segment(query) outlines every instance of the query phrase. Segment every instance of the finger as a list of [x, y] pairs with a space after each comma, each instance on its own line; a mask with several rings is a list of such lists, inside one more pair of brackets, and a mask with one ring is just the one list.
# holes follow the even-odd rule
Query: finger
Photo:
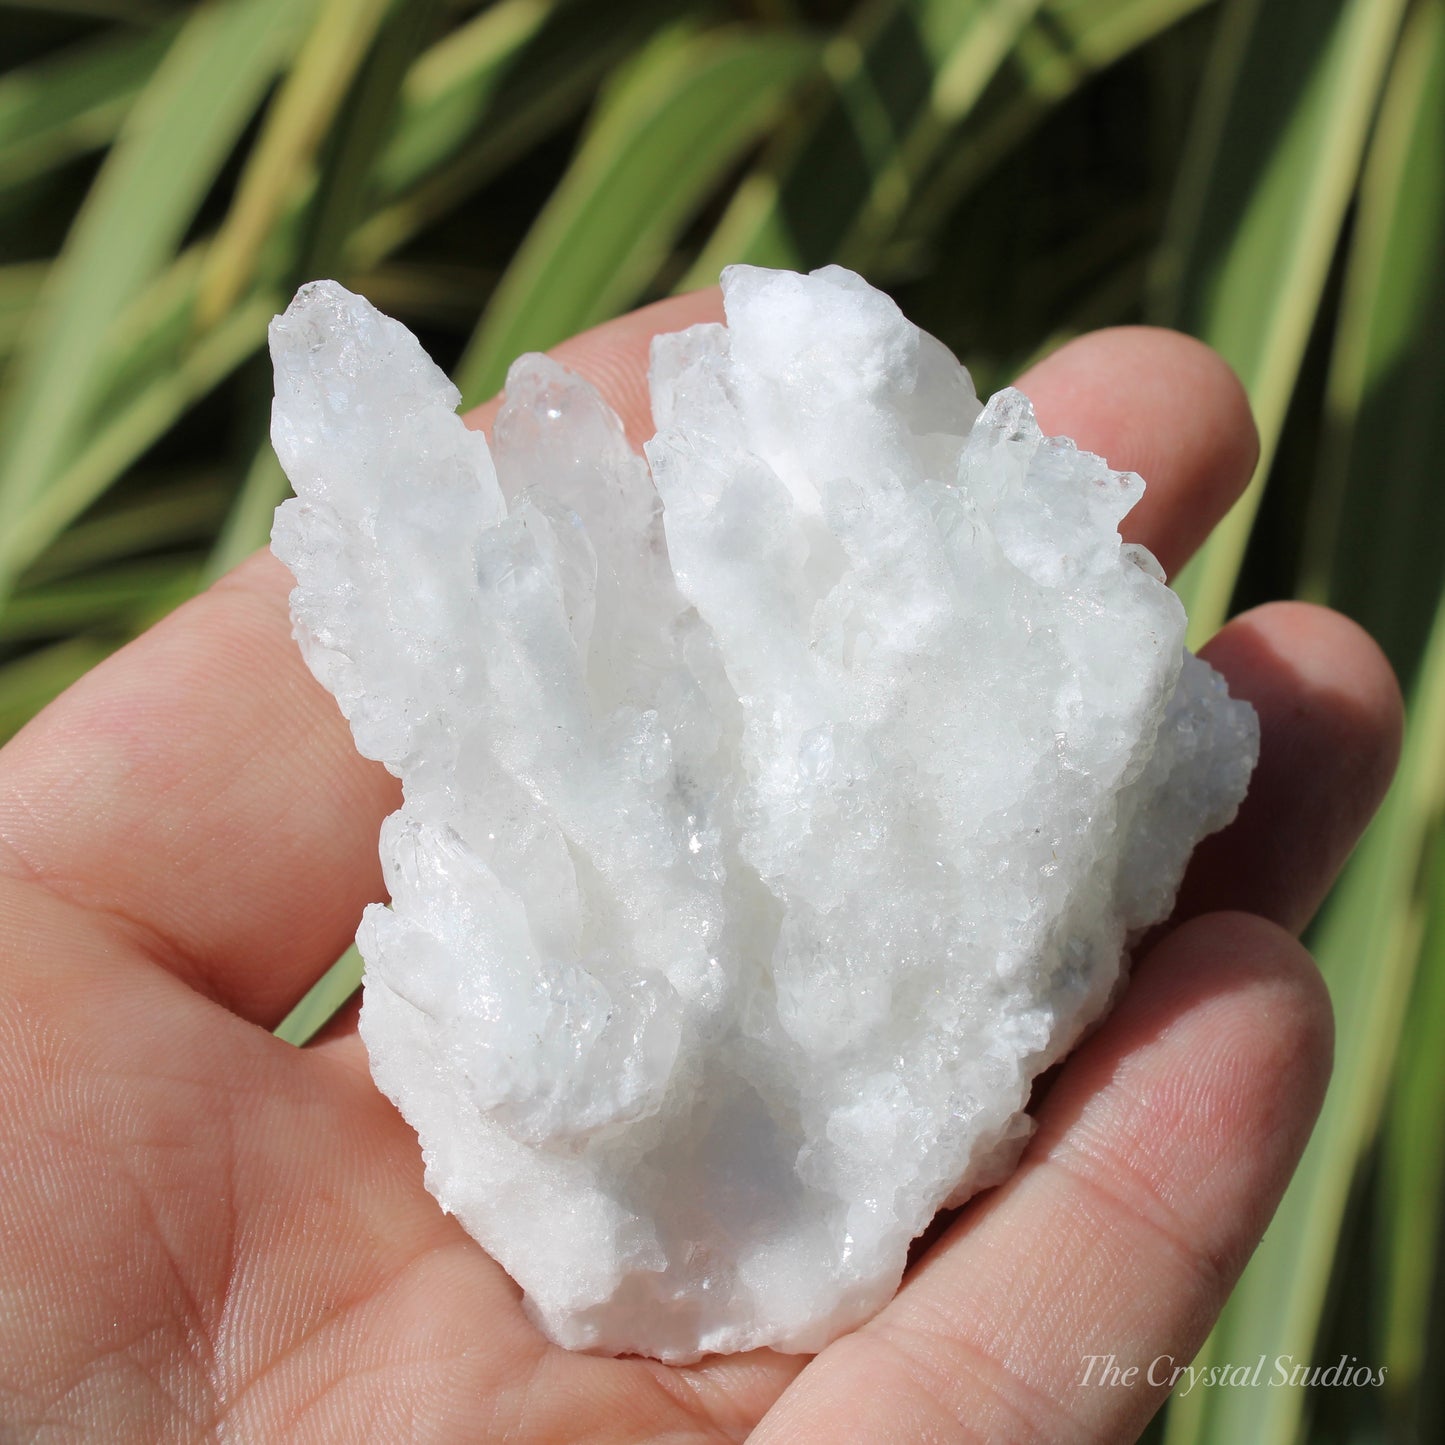
[[1225, 362], [1210, 347], [1179, 333], [1156, 328], [1128, 327], [1094, 332], [1071, 342], [1030, 369], [1017, 384], [1032, 400], [1044, 432], [1071, 437], [1083, 448], [1103, 456], [1115, 470], [1136, 471], [1146, 482], [1145, 495], [1120, 527], [1126, 539], [1147, 545], [1171, 577], [1195, 550], [1247, 485], [1258, 457], [1258, 436], [1243, 387]]
[[[1042, 1108], [1038, 1130], [1016, 1175], [964, 1211], [879, 1317], [821, 1354], [755, 1434], [758, 1445], [833, 1438], [867, 1443], [902, 1439], [1065, 1442], [1133, 1440], [1168, 1391], [1147, 1369], [1160, 1358], [1189, 1362], [1262, 1233], [1298, 1159], [1324, 1093], [1333, 1028], [1327, 995], [1308, 956], [1287, 933], [1248, 915], [1216, 913], [1187, 925], [1155, 948], [1116, 1012], [1065, 1066]], [[1138, 1367], [1130, 1385], [1111, 1388], [1082, 1383], [1090, 1356], [1113, 1356], [1119, 1368]]]
[[1254, 911], [1297, 933], [1308, 922], [1383, 797], [1398, 760], [1404, 709], [1395, 676], [1377, 644], [1355, 623], [1327, 609], [1296, 603], [1275, 603], [1235, 618], [1201, 652], [1225, 676], [1233, 694], [1250, 700], [1261, 715], [1261, 758], [1236, 822], [1201, 845], [1192, 860], [1175, 915], [1176, 920], [1223, 908]]
[[[78, 902], [165, 967], [248, 1019], [272, 1027], [351, 940], [364, 905], [383, 896], [377, 853], [377, 828], [400, 799], [395, 779], [357, 755], [336, 704], [307, 673], [291, 636], [286, 607], [290, 576], [270, 555], [261, 553], [85, 677], [0, 752], [0, 869]], [[649, 335], [717, 317], [716, 292], [669, 300], [570, 342], [557, 353], [620, 407], [634, 435], [646, 429], [645, 357]]]

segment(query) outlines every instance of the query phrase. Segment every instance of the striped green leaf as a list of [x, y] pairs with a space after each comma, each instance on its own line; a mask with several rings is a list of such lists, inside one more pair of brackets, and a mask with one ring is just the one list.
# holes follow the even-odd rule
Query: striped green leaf
[[350, 264], [370, 269], [480, 189], [529, 148], [579, 114], [604, 77], [634, 53], [665, 22], [685, 11], [707, 9], [706, 0], [634, 0], [624, 7], [596, 5], [592, 0], [503, 0], [421, 55], [406, 80], [397, 125], [376, 166], [377, 210], [350, 240]]
[[916, 181], [943, 139], [969, 111], [1039, 6], [1039, 0], [962, 0], [876, 0], [859, 7], [852, 22], [831, 40], [821, 56], [821, 89], [813, 104], [800, 110], [738, 193], [682, 285], [688, 287], [715, 280], [723, 265], [738, 262], [808, 269], [828, 259], [857, 264], [851, 251], [864, 249], [886, 231], [911, 198]]
[[437, 170], [473, 139], [491, 112], [491, 101], [512, 66], [563, 7], [561, 0], [500, 0], [439, 40], [415, 61], [403, 84], [399, 119], [377, 164], [376, 179], [381, 194], [395, 196]]
[[748, 177], [679, 289], [714, 281], [722, 266], [737, 261], [805, 270], [832, 260], [868, 270], [900, 230], [930, 235], [965, 192], [1086, 80], [1209, 0], [949, 0], [885, 0], [860, 7], [855, 21], [828, 44], [824, 59], [824, 92], [814, 105], [797, 113], [754, 173]]
[[941, 149], [931, 173], [925, 177], [901, 225], [909, 235], [926, 240], [940, 228], [949, 213], [996, 167], [1015, 154], [1038, 125], [1094, 78], [1216, 0], [1045, 0], [1034, 19], [1021, 31], [1016, 48], [981, 98], [954, 142]]
[[1160, 255], [1156, 318], [1206, 339], [1236, 368], [1250, 395], [1262, 439], [1262, 459], [1250, 488], [1176, 583], [1191, 615], [1191, 637], [1196, 643], [1210, 636], [1226, 617], [1250, 532], [1359, 173], [1361, 158], [1407, 0], [1228, 0], [1189, 158], [1180, 177], [1169, 242]]
[[156, 609], [175, 605], [194, 592], [201, 570], [193, 554], [124, 562], [115, 566], [89, 570], [82, 575], [18, 591], [0, 617], [0, 645], [32, 641], [39, 638], [61, 638], [99, 626], [114, 626], [118, 620], [137, 615], [149, 618]]
[[132, 464], [192, 406], [258, 348], [278, 301], [274, 296], [261, 295], [234, 312], [211, 331], [200, 337], [175, 369], [160, 376], [95, 429], [83, 447], [44, 490], [25, 505], [11, 505], [6, 530], [0, 534], [0, 576], [17, 576], [49, 547], [68, 524], [102, 495], [111, 482]]
[[[1329, 422], [1321, 482], [1311, 497], [1305, 588], [1317, 600], [1342, 604], [1385, 639], [1405, 676], [1417, 676], [1406, 753], [1393, 791], [1322, 915], [1313, 943], [1336, 1004], [1338, 1062], [1325, 1110], [1284, 1204], [1213, 1335], [1205, 1357], [1226, 1360], [1287, 1353], [1308, 1360], [1319, 1334], [1353, 1180], [1375, 1133], [1418, 968], [1431, 899], [1423, 863], [1445, 803], [1445, 619], [1440, 536], [1420, 523], [1441, 440], [1445, 378], [1440, 275], [1434, 262], [1445, 243], [1445, 188], [1439, 170], [1445, 145], [1445, 5], [1428, 0], [1414, 11], [1394, 66], [1364, 174], [1329, 382]], [[1425, 1307], [1445, 1163], [1438, 1120], [1438, 1092], [1445, 1083], [1436, 1038], [1419, 1034], [1419, 1013], [1445, 1009], [1440, 976], [1420, 975], [1416, 1024], [1387, 1134], [1385, 1257], [1391, 1369], [1418, 1370], [1420, 1354], [1407, 1331]], [[1199, 1392], [1170, 1405], [1169, 1445], [1241, 1438], [1288, 1442], [1299, 1438], [1308, 1401], [1301, 1390]], [[1435, 625], [1421, 671], [1422, 628], [1400, 608], [1403, 595]], [[1395, 498], [1411, 512], [1390, 526]], [[1422, 1110], [1429, 1113], [1428, 1137], [1421, 1133]]]
[[[148, 488], [67, 529], [22, 575], [22, 587], [86, 573], [141, 553], [184, 544], [198, 544], [213, 533], [225, 514], [226, 497], [223, 477], [218, 473], [179, 477]], [[0, 626], [4, 625], [4, 614], [0, 612]]]
[[1440, 1103], [1445, 1094], [1445, 1070], [1440, 1042], [1445, 1035], [1445, 830], [1437, 817], [1433, 831], [1433, 846], [1420, 872], [1425, 921], [1415, 990], [1404, 1028], [1396, 1077], [1382, 1138], [1379, 1229], [1380, 1267], [1379, 1310], [1382, 1362], [1388, 1365], [1387, 1392], [1395, 1412], [1414, 1428], [1413, 1438], [1429, 1438], [1420, 1417], [1427, 1412], [1423, 1391], [1439, 1381], [1440, 1345], [1431, 1332], [1434, 1287], [1442, 1261], [1441, 1219], [1445, 1212], [1445, 1133], [1440, 1124]]
[[[1419, 888], [1421, 858], [1445, 807], [1445, 600], [1442, 595], [1424, 668], [1411, 698], [1410, 721], [1399, 777], [1323, 912], [1313, 945], [1339, 1020], [1334, 1074], [1320, 1120], [1280, 1208], [1217, 1325], [1205, 1358], [1230, 1362], [1291, 1354], [1299, 1362], [1312, 1361], [1342, 1222], [1357, 1163], [1374, 1137], [1412, 987], [1427, 913]], [[1302, 1389], [1261, 1386], [1256, 1389], [1197, 1391], [1171, 1404], [1167, 1441], [1229, 1445], [1244, 1439], [1264, 1445], [1290, 1445], [1299, 1438], [1306, 1395]]]
[[33, 310], [35, 297], [42, 286], [50, 264], [44, 260], [0, 266], [0, 363], [9, 354], [24, 333]]
[[254, 279], [259, 250], [277, 219], [311, 178], [318, 151], [389, 10], [393, 0], [320, 0], [315, 19], [268, 111], [263, 129], [248, 155], [233, 204], [209, 248], [196, 306], [198, 321], [204, 325], [219, 319]]
[[1321, 449], [1321, 473], [1308, 501], [1300, 595], [1332, 604], [1359, 620], [1381, 643], [1402, 678], [1413, 677], [1445, 563], [1445, 507], [1440, 498], [1439, 459], [1445, 452], [1445, 181], [1445, 0], [1421, 0], [1403, 39], [1361, 187], [1326, 398], [1326, 432]]
[[398, 126], [404, 86], [416, 63], [417, 52], [431, 33], [439, 0], [409, 0], [392, 5], [378, 28], [371, 49], [359, 66], [316, 164], [316, 183], [311, 189], [294, 246], [286, 255], [290, 271], [276, 276], [288, 292], [292, 283], [350, 272], [356, 231], [374, 209], [377, 188], [375, 178], [381, 155]]
[[354, 995], [361, 985], [364, 965], [357, 949], [353, 944], [313, 986], [275, 1030], [278, 1037], [297, 1046], [306, 1045]]
[[206, 580], [213, 580], [237, 565], [269, 539], [275, 509], [290, 493], [290, 486], [268, 438], [263, 438], [248, 469], [212, 551], [205, 573]]
[[[1311, 500], [1304, 584], [1311, 595], [1329, 599], [1365, 623], [1385, 647], [1402, 678], [1418, 672], [1432, 604], [1445, 574], [1445, 509], [1441, 506], [1438, 461], [1445, 447], [1445, 174], [1445, 0], [1418, 0], [1405, 32], [1362, 185], [1328, 396], [1328, 424], [1322, 476]], [[1441, 1220], [1445, 1215], [1445, 1132], [1439, 1124], [1445, 1085], [1445, 836], [1437, 813], [1433, 840], [1412, 870], [1417, 881], [1410, 907], [1423, 911], [1424, 938], [1382, 1140], [1378, 1224], [1382, 1358], [1389, 1366], [1388, 1394], [1405, 1430], [1430, 1438], [1420, 1394], [1439, 1374], [1428, 1354], [1433, 1285], [1441, 1262]]]
[[0, 77], [0, 190], [24, 181], [60, 163], [109, 143], [138, 93], [154, 71], [175, 35], [173, 24], [152, 29], [108, 35]]
[[809, 41], [791, 33], [739, 28], [698, 31], [683, 26], [660, 35], [609, 86], [570, 168], [535, 222], [494, 294], [456, 375], [465, 398], [479, 400], [500, 386], [509, 362], [522, 351], [542, 349], [633, 304], [654, 278], [680, 231], [738, 159], [765, 131], [791, 90], [813, 67], [816, 51]]
[[[0, 515], [8, 519], [40, 503], [61, 467], [87, 444], [82, 432], [88, 408], [104, 385], [97, 344], [127, 304], [164, 267], [280, 66], [285, 64], [310, 7], [306, 0], [214, 0], [195, 8], [132, 110], [52, 269], [6, 386], [7, 403], [0, 427]], [[0, 596], [13, 584], [13, 566], [27, 549], [11, 545], [8, 534], [0, 551]]]

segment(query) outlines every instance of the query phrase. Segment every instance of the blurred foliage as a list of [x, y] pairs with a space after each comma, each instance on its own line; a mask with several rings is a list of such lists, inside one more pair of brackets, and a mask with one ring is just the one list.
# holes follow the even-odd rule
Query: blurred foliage
[[[429, 0], [37, 0], [0, 6], [0, 731], [7, 736], [78, 675], [263, 541], [285, 485], [268, 445], [264, 323], [303, 279], [329, 273], [408, 322], [476, 402], [500, 383], [509, 359], [670, 290], [709, 282], [728, 261], [858, 267], [970, 362], [982, 391], [999, 386], [1032, 356], [1091, 326], [1152, 320], [1183, 326], [1215, 344], [1244, 377], [1260, 420], [1265, 455], [1249, 494], [1178, 582], [1202, 637], [1239, 606], [1290, 594], [1339, 605], [1380, 638], [1412, 702], [1402, 776], [1310, 935], [1340, 1015], [1337, 1078], [1297, 1181], [1210, 1342], [1211, 1359], [1356, 1357], [1389, 1368], [1383, 1391], [1203, 1390], [1172, 1404], [1151, 1432], [1172, 1442], [1432, 1440], [1445, 1421], [1445, 1135], [1439, 1103], [1445, 1087], [1445, 511], [1445, 0], [499, 0], [483, 6]], [[288, 1038], [307, 1038], [356, 986], [354, 949], [283, 1026]]]

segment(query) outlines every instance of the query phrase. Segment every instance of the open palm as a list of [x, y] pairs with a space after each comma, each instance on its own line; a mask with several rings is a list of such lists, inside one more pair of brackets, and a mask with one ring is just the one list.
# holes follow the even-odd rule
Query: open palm
[[[1118, 1389], [1082, 1384], [1088, 1355], [1114, 1354], [1122, 1365], [1191, 1357], [1260, 1235], [1303, 1146], [1329, 1071], [1331, 1016], [1319, 978], [1295, 938], [1384, 790], [1397, 747], [1400, 702], [1388, 669], [1370, 640], [1336, 614], [1292, 604], [1263, 608], [1230, 624], [1205, 653], [1262, 715], [1263, 759], [1240, 819], [1196, 856], [1175, 923], [1142, 957], [1122, 1004], [1035, 1100], [1040, 1127], [1016, 1176], [939, 1227], [890, 1307], [811, 1361], [761, 1352], [683, 1367], [566, 1354], [534, 1331], [506, 1274], [425, 1194], [417, 1140], [371, 1082], [352, 1018], [303, 1051], [268, 1032], [350, 940], [363, 905], [381, 895], [376, 826], [398, 801], [392, 778], [354, 754], [343, 719], [307, 673], [289, 636], [284, 569], [257, 557], [81, 681], [0, 753], [0, 1435], [102, 1439], [656, 1440], [871, 1441], [1131, 1439], [1163, 1399], [1165, 1371]], [[1075, 341], [1022, 379], [1047, 429], [1066, 433], [1152, 484], [1124, 530], [1175, 570], [1243, 487], [1255, 459], [1254, 432], [1236, 382], [1202, 346], [1167, 333], [1123, 329]], [[715, 293], [663, 303], [566, 344], [556, 354], [600, 386], [638, 438], [648, 431], [644, 374], [647, 337], [718, 315]]]

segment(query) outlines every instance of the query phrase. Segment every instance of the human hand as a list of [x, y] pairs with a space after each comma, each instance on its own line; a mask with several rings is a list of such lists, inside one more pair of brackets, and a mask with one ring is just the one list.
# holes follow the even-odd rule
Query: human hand
[[[831, 1441], [1131, 1439], [1163, 1399], [1163, 1387], [1081, 1387], [1086, 1356], [1188, 1361], [1270, 1217], [1312, 1125], [1328, 1072], [1332, 1023], [1319, 975], [1292, 935], [1307, 920], [1385, 788], [1398, 744], [1399, 694], [1372, 642], [1337, 614], [1288, 603], [1235, 619], [1204, 652], [1262, 715], [1262, 759], [1238, 822], [1198, 850], [1173, 924], [1152, 943], [1119, 1007], [1054, 1076], [1018, 1173], [937, 1228], [889, 1307], [811, 1361], [762, 1351], [681, 1367], [567, 1354], [530, 1326], [510, 1278], [425, 1194], [417, 1139], [371, 1082], [352, 1016], [300, 1051], [268, 1032], [347, 943], [365, 903], [382, 896], [376, 828], [398, 801], [394, 779], [357, 755], [333, 702], [308, 675], [289, 634], [284, 568], [258, 556], [82, 680], [0, 753], [0, 1333], [0, 1420], [20, 1439], [68, 1431], [85, 1439], [686, 1440]], [[1170, 333], [1123, 329], [1078, 340], [1022, 379], [1044, 426], [1146, 476], [1151, 488], [1123, 529], [1176, 571], [1248, 480], [1257, 443], [1240, 388], [1211, 352]], [[647, 433], [646, 346], [651, 334], [717, 316], [716, 292], [657, 305], [569, 343], [556, 354], [601, 387], [638, 441]]]

